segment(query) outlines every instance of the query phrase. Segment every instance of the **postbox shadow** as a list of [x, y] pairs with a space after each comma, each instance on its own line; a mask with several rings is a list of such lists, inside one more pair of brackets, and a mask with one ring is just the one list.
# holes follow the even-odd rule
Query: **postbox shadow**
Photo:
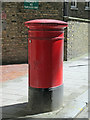
[[7, 106], [0, 107], [1, 110], [0, 111], [3, 111], [1, 112], [2, 120], [8, 119], [12, 119], [13, 117], [13, 119], [18, 118], [19, 120], [19, 117], [24, 117], [28, 115], [32, 115], [31, 114], [28, 107], [28, 103], [27, 102], [25, 103], [16, 104]]
[[[24, 102], [26, 103], [22, 103], [11, 105], [0, 107], [1, 114], [0, 112], [1, 115], [0, 116], [2, 116], [2, 120], [8, 120], [6, 119], [10, 120], [8, 119], [13, 120], [11, 119], [15, 120], [13, 119], [18, 120], [20, 120], [18, 119], [23, 120], [24, 119], [25, 120], [25, 117], [28, 119], [29, 117], [30, 119], [31, 120], [31, 117], [33, 119], [32, 115], [39, 114], [40, 114], [40, 113], [40, 111], [38, 111], [34, 113], [33, 110], [30, 109], [28, 105], [28, 102]], [[42, 113], [46, 113], [45, 112], [41, 112]], [[47, 112], [49, 111], [45, 111]]]

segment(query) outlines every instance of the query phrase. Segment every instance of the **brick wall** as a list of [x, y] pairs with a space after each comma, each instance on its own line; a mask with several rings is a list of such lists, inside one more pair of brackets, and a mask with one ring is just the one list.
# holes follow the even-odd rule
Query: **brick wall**
[[75, 21], [71, 20], [69, 21], [68, 21], [67, 36], [66, 41], [65, 39], [66, 43], [66, 48], [68, 48], [64, 50], [66, 50], [66, 54], [65, 59], [68, 60], [78, 57], [87, 53], [88, 53], [88, 24], [90, 23]]
[[[64, 60], [68, 60], [72, 59], [76, 57], [78, 57], [88, 52], [88, 23], [84, 20], [89, 19], [90, 19], [89, 15], [90, 13], [89, 13], [90, 11], [85, 9], [85, 2], [77, 2], [77, 8], [74, 9], [74, 7], [72, 10], [71, 6], [71, 2], [68, 2], [68, 5], [67, 3], [63, 4], [65, 5], [65, 10], [67, 11], [64, 11], [64, 15], [68, 17], [64, 18], [65, 21], [68, 22], [68, 28], [64, 31], [66, 31], [65, 33], [64, 48]], [[75, 18], [78, 18], [76, 21]], [[68, 18], [71, 17], [73, 18]]]
[[68, 16], [73, 17], [79, 18], [88, 19], [89, 17], [90, 12], [89, 14], [90, 11], [89, 10], [85, 10], [85, 2], [77, 2], [77, 9], [71, 9], [71, 2], [69, 2], [68, 5]]
[[[2, 64], [2, 25], [1, 18], [1, 14], [0, 16], [0, 64]], [[0, 0], [0, 15], [1, 13], [1, 9], [2, 11], [1, 6], [2, 4]]]
[[2, 21], [3, 21], [2, 32], [2, 60], [3, 64], [20, 63], [24, 63], [28, 62], [27, 49], [28, 49], [27, 38], [28, 31], [26, 27], [24, 26], [24, 22], [29, 20], [42, 18], [55, 19], [63, 20], [62, 2], [57, 3], [55, 2], [48, 3], [44, 2], [45, 3], [39, 3], [39, 9], [35, 10], [31, 9], [24, 9], [24, 3], [22, 2], [4, 2], [6, 3], [2, 3], [2, 10], [5, 15], [5, 16]]

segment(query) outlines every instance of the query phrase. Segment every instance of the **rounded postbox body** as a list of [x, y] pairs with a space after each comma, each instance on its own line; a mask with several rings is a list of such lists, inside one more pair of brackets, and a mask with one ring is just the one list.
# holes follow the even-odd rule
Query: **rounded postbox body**
[[[60, 106], [62, 100], [63, 78], [63, 46], [64, 32], [64, 28], [67, 27], [67, 23], [62, 21], [57, 20], [45, 19], [40, 19], [36, 20], [33, 20], [25, 22], [25, 26], [27, 26], [29, 30], [28, 31], [28, 53], [29, 71], [29, 101], [31, 107], [34, 106], [34, 109], [32, 110], [36, 111], [36, 114], [39, 110], [40, 112], [46, 111], [50, 111], [55, 110]], [[35, 107], [39, 107], [37, 111]], [[44, 106], [44, 111], [43, 109]], [[42, 107], [42, 111], [41, 109]], [[39, 109], [40, 107], [40, 110]]]

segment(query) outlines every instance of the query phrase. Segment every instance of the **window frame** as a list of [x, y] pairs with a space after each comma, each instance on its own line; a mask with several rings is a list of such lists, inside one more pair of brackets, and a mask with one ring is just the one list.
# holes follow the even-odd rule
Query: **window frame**
[[71, 9], [78, 10], [77, 5], [77, 0], [71, 0]]
[[85, 10], [90, 10], [90, 0], [85, 0]]

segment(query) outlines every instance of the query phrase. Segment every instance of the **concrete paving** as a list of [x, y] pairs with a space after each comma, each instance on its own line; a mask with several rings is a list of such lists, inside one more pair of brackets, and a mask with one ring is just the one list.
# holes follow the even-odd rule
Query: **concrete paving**
[[[63, 67], [64, 74], [63, 72], [64, 80], [64, 99], [63, 106], [57, 111], [41, 114], [35, 115], [30, 115], [29, 111], [28, 102], [28, 74], [21, 77], [19, 77], [13, 80], [4, 81], [0, 87], [0, 96], [3, 98], [0, 101], [1, 111], [0, 109], [1, 114], [4, 119], [5, 120], [5, 118], [11, 118], [12, 120], [17, 117], [18, 119], [21, 118], [23, 119], [28, 118], [49, 118], [74, 118], [78, 117], [79, 113], [81, 113], [86, 106], [88, 106], [88, 96], [87, 92], [88, 88], [88, 58], [87, 56], [83, 56], [83, 57], [74, 61], [64, 62], [64, 69]], [[87, 116], [84, 118], [88, 118], [88, 113]], [[70, 112], [71, 110], [73, 112]], [[62, 113], [64, 114], [59, 114]], [[68, 110], [69, 112], [67, 112]]]

